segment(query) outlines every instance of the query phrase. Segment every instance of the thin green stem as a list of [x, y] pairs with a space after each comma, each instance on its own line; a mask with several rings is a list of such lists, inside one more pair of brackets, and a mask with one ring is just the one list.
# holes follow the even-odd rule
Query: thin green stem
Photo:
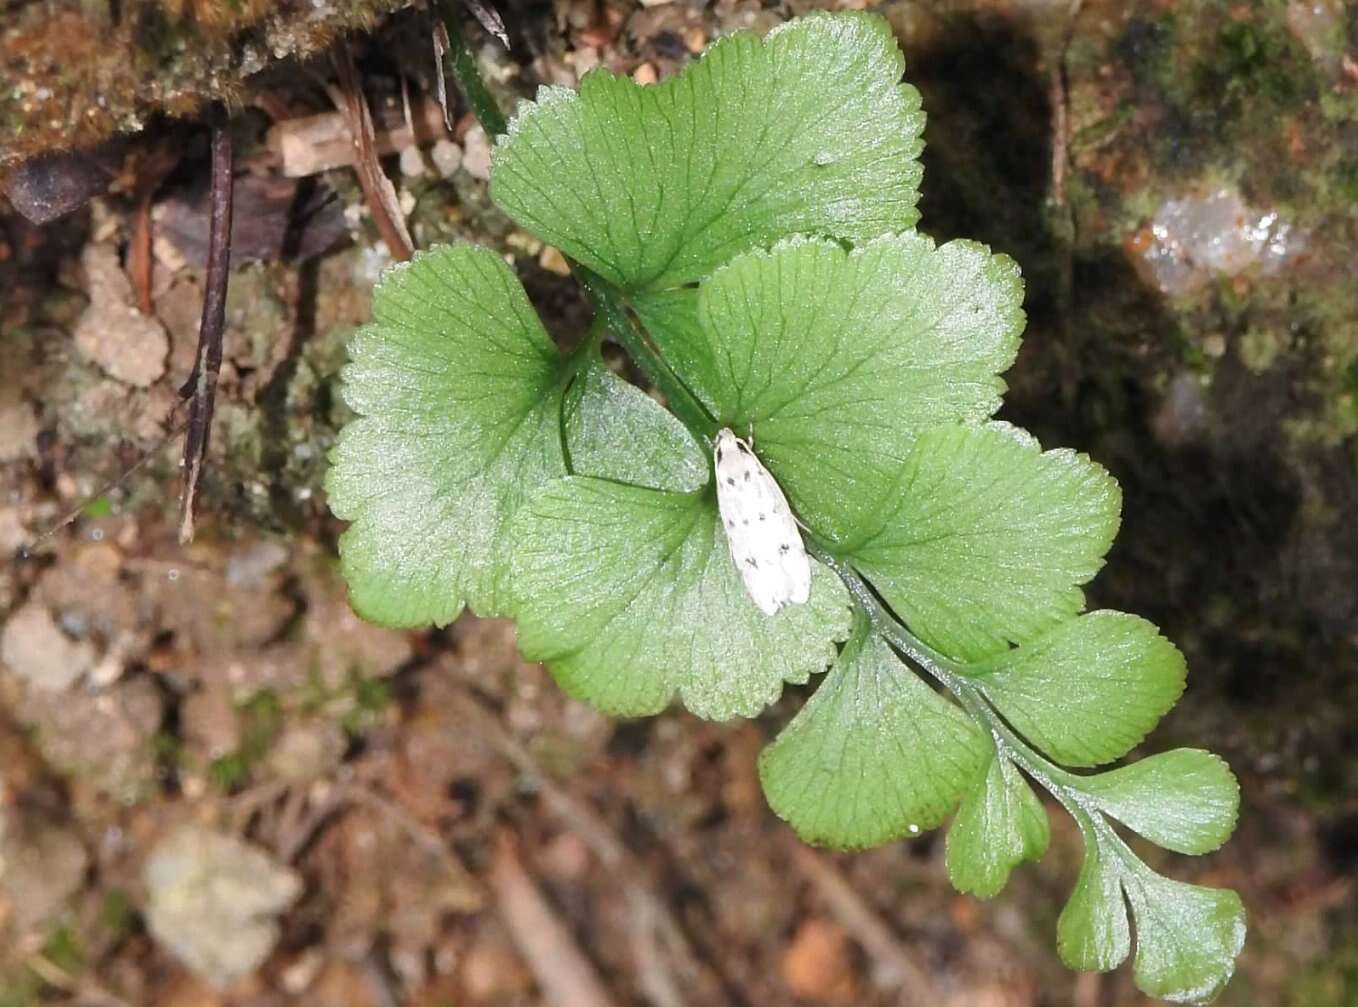
[[[580, 263], [568, 260], [574, 277], [590, 298], [597, 318], [602, 320], [609, 338], [623, 347], [650, 383], [664, 395], [673, 413], [697, 438], [711, 440], [717, 429], [717, 424], [700, 401], [679, 378], [641, 328], [628, 314], [621, 291]], [[507, 132], [506, 119], [485, 84], [479, 68], [462, 32], [458, 0], [437, 0], [437, 9], [449, 39], [449, 47], [443, 56], [445, 74], [454, 77], [477, 119], [491, 138]]]
[[672, 412], [696, 437], [710, 439], [716, 434], [717, 424], [700, 401], [676, 374], [642, 329], [627, 313], [621, 293], [604, 279], [578, 263], [572, 263], [572, 272], [588, 293], [598, 316], [602, 318], [610, 338], [624, 348], [649, 382], [664, 395]]
[[445, 76], [454, 78], [478, 121], [491, 141], [507, 131], [507, 121], [497, 102], [486, 86], [475, 58], [467, 42], [461, 27], [461, 9], [459, 0], [436, 0], [437, 11], [447, 34], [448, 47], [443, 56], [443, 69]]
[[817, 544], [808, 542], [808, 551], [837, 574], [873, 627], [893, 647], [955, 695], [968, 714], [987, 729], [1000, 755], [1010, 759], [1047, 790], [1073, 817], [1088, 839], [1108, 827], [1080, 784], [1080, 777], [1056, 765], [1035, 750], [1004, 721], [985, 698], [982, 687], [964, 671], [963, 666], [941, 654], [917, 638], [893, 615], [887, 611], [855, 569]]

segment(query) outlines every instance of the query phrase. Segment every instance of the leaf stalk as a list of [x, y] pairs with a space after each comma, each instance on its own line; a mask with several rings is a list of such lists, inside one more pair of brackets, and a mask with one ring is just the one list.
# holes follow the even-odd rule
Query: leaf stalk
[[[663, 395], [675, 416], [700, 440], [711, 441], [719, 425], [699, 400], [670, 367], [642, 329], [628, 313], [623, 293], [603, 278], [578, 262], [568, 259], [573, 276], [588, 295], [597, 317], [602, 319], [609, 338], [624, 348], [649, 382]], [[492, 140], [508, 131], [507, 120], [486, 85], [479, 67], [462, 31], [457, 0], [437, 0], [437, 9], [448, 38], [448, 46], [443, 56], [444, 71], [454, 78], [481, 126]]]

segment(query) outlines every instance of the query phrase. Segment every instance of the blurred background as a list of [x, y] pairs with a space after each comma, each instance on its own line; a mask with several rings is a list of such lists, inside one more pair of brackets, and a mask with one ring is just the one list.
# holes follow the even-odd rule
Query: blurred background
[[[891, 1004], [1108, 1007], [1143, 1003], [1128, 974], [1073, 976], [1054, 954], [1054, 923], [1079, 869], [1079, 836], [1054, 808], [1052, 850], [986, 904], [951, 892], [939, 833], [854, 856], [806, 850], [765, 807], [754, 757], [805, 697], [795, 689], [758, 721], [708, 724], [677, 710], [644, 722], [614, 722], [564, 698], [541, 668], [520, 661], [509, 625], [465, 617], [443, 632], [397, 633], [362, 624], [347, 609], [321, 484], [326, 452], [346, 414], [334, 391], [346, 337], [367, 318], [370, 289], [390, 258], [355, 168], [347, 131], [357, 94], [372, 108], [372, 143], [417, 246], [463, 237], [508, 253], [550, 328], [568, 336], [588, 317], [558, 253], [514, 228], [487, 199], [488, 139], [457, 104], [448, 129], [439, 110], [427, 11], [373, 0], [0, 0], [0, 709], [0, 1005], [648, 1005]], [[1223, 1005], [1358, 1005], [1358, 282], [1358, 7], [1340, 0], [893, 2], [870, 6], [891, 20], [928, 113], [921, 228], [938, 238], [975, 237], [1020, 261], [1030, 324], [1002, 416], [1107, 465], [1125, 489], [1123, 529], [1090, 600], [1152, 618], [1189, 656], [1189, 690], [1148, 745], [1208, 747], [1228, 758], [1243, 784], [1241, 828], [1221, 853], [1159, 861], [1172, 876], [1241, 890], [1251, 935]], [[490, 82], [505, 102], [603, 65], [646, 83], [671, 74], [722, 32], [771, 26], [816, 4], [749, 0], [560, 0], [500, 6], [512, 47], [470, 29]], [[236, 205], [222, 375], [192, 546], [178, 543], [179, 390], [194, 362], [207, 251], [210, 104], [230, 109]]]

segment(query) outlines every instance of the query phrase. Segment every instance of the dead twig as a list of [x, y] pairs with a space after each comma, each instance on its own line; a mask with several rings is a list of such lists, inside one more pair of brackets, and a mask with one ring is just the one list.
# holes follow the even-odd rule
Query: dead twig
[[463, 693], [460, 704], [471, 724], [510, 761], [525, 779], [531, 782], [539, 797], [565, 825], [578, 835], [618, 881], [627, 904], [629, 916], [637, 926], [630, 936], [641, 991], [655, 1007], [683, 1007], [686, 1001], [679, 990], [689, 990], [697, 1002], [715, 1002], [717, 989], [666, 904], [645, 881], [643, 870], [618, 838], [593, 811], [549, 779], [531, 756], [501, 725], [497, 716], [472, 694]]
[[179, 160], [178, 154], [167, 142], [156, 146], [138, 163], [135, 190], [136, 203], [134, 208], [132, 233], [128, 255], [127, 268], [136, 296], [138, 309], [144, 317], [153, 315], [152, 294], [152, 206], [155, 194]]
[[154, 457], [171, 441], [186, 430], [186, 423], [181, 422], [173, 425], [169, 432], [152, 446], [144, 451], [141, 456], [118, 475], [107, 482], [67, 511], [55, 522], [26, 545], [21, 548], [20, 555], [26, 557], [31, 556], [40, 545], [60, 531], [76, 521], [86, 510], [92, 502], [116, 489]]
[[381, 168], [378, 156], [374, 125], [368, 105], [362, 91], [352, 53], [346, 41], [341, 41], [332, 53], [332, 63], [339, 85], [328, 88], [332, 101], [345, 117], [353, 142], [357, 177], [381, 238], [394, 258], [406, 262], [413, 254], [414, 246], [399, 205], [394, 187]]
[[[281, 121], [270, 128], [266, 142], [280, 159], [282, 173], [288, 177], [304, 177], [340, 167], [353, 166], [356, 162], [357, 153], [346, 115], [340, 112], [327, 112]], [[434, 101], [422, 101], [411, 107], [411, 120], [407, 125], [376, 130], [374, 142], [378, 157], [396, 153], [410, 146], [423, 146], [451, 136], [451, 128], [445, 126], [441, 109]]]
[[874, 960], [886, 980], [901, 989], [901, 1003], [930, 1004], [942, 1002], [940, 992], [928, 973], [875, 910], [868, 905], [843, 875], [826, 858], [794, 839], [788, 843], [793, 863], [845, 929]]
[[180, 499], [179, 540], [184, 545], [193, 540], [196, 502], [208, 445], [222, 356], [226, 298], [230, 261], [233, 179], [233, 158], [230, 132], [224, 115], [220, 114], [212, 126], [209, 242], [204, 299], [198, 345], [193, 371], [180, 392], [181, 397], [190, 400], [183, 460], [183, 479]]
[[497, 39], [507, 51], [511, 48], [510, 41], [505, 24], [499, 13], [488, 3], [483, 0], [464, 0], [464, 4], [485, 31]]
[[532, 971], [543, 993], [545, 1002], [553, 1007], [610, 1007], [614, 1002], [594, 967], [575, 942], [522, 864], [507, 833], [502, 833], [497, 841], [489, 876], [499, 912], [515, 944]]

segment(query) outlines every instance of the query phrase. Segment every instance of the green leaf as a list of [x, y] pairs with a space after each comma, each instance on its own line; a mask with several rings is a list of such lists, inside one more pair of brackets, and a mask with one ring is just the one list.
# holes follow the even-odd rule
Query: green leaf
[[667, 361], [686, 386], [712, 414], [717, 413], [718, 393], [712, 382], [720, 382], [720, 377], [710, 365], [708, 341], [699, 316], [699, 287], [688, 286], [638, 296], [632, 301], [633, 308], [649, 336], [662, 351]]
[[999, 757], [992, 745], [988, 769], [964, 798], [947, 836], [946, 859], [950, 881], [959, 892], [971, 892], [982, 898], [991, 898], [1003, 889], [1013, 868], [1025, 860], [1037, 860], [1045, 852], [1050, 840], [1050, 822], [1042, 803], [1009, 759]]
[[722, 423], [742, 433], [753, 431], [762, 460], [776, 476], [804, 522], [826, 540], [846, 546], [877, 530], [882, 502], [893, 491], [912, 443], [926, 429], [959, 421], [984, 420], [998, 407], [1004, 384], [997, 374], [1013, 361], [1023, 323], [1021, 282], [1013, 262], [969, 241], [936, 247], [928, 237], [910, 233], [880, 237], [850, 252], [827, 240], [793, 239], [769, 251], [748, 253], [717, 272], [699, 288], [698, 336], [691, 323], [661, 324], [653, 333], [686, 383], [709, 396], [708, 407]]
[[878, 522], [881, 530], [854, 548], [847, 558], [860, 569], [918, 637], [952, 658], [976, 662], [1034, 638], [1083, 609], [1081, 586], [1097, 572], [1119, 524], [1120, 491], [1103, 467], [1065, 448], [1041, 453], [1035, 439], [1005, 424], [992, 423], [982, 427], [941, 427], [923, 434], [900, 471], [895, 489]]
[[1070, 968], [1083, 971], [1110, 971], [1126, 959], [1130, 949], [1130, 927], [1122, 886], [1122, 869], [1115, 852], [1104, 848], [1095, 834], [1085, 833], [1085, 854], [1077, 884], [1058, 920], [1057, 939], [1059, 956]]
[[766, 618], [751, 601], [732, 562], [710, 490], [687, 494], [665, 492], [574, 475], [551, 484], [524, 506], [515, 522], [511, 561], [520, 647], [527, 659], [545, 661], [564, 690], [616, 715], [642, 715], [660, 712], [677, 692], [689, 711], [711, 720], [754, 715], [778, 697], [784, 682], [802, 683], [829, 664], [850, 623], [847, 594], [838, 579], [816, 563], [810, 601]]
[[959, 708], [932, 690], [898, 659], [881, 637], [860, 626], [824, 682], [789, 725], [760, 756], [760, 775], [769, 804], [807, 841], [843, 848], [863, 848], [935, 828], [955, 806], [965, 789], [982, 770], [987, 741]]
[[565, 364], [503, 259], [488, 249], [454, 244], [433, 249], [389, 270], [373, 293], [373, 322], [358, 332], [348, 345], [351, 362], [343, 369], [344, 399], [360, 415], [343, 429], [333, 451], [326, 486], [332, 512], [353, 524], [339, 539], [342, 564], [354, 608], [367, 619], [391, 626], [446, 625], [468, 604], [481, 615], [501, 614], [504, 602], [505, 526], [525, 496], [538, 486], [565, 471], [560, 438], [560, 404]]
[[909, 228], [915, 224], [924, 119], [916, 89], [900, 82], [904, 63], [886, 20], [874, 15], [847, 13], [797, 18], [759, 38], [747, 30], [722, 38], [672, 80], [645, 87], [601, 69], [585, 74], [578, 92], [555, 87], [540, 88], [535, 102], [522, 107], [495, 148], [490, 192], [497, 203], [522, 226], [625, 290], [662, 289], [698, 279], [741, 252], [796, 234], [827, 234], [851, 240]]
[[1180, 749], [1148, 757], [1110, 772], [1084, 778], [1082, 788], [1095, 798], [1100, 808], [1146, 838], [1167, 849], [1186, 854], [1204, 854], [1219, 848], [1234, 830], [1239, 802], [1239, 786], [1225, 761], [1207, 751]]
[[1137, 987], [1148, 994], [1168, 1001], [1198, 1004], [1209, 1002], [1222, 990], [1234, 972], [1235, 960], [1243, 946], [1246, 932], [1244, 906], [1235, 891], [1191, 885], [1166, 878], [1139, 864], [1138, 869], [1125, 872], [1123, 882], [1137, 926], [1137, 947], [1134, 970]]
[[709, 479], [710, 465], [706, 451], [700, 448], [683, 425], [645, 392], [610, 372], [596, 356], [579, 374], [566, 395], [564, 406], [565, 436], [572, 473], [610, 479], [646, 487], [687, 492], [701, 488]]
[[1182, 694], [1187, 668], [1182, 654], [1147, 621], [1132, 615], [1106, 610], [1089, 613], [1066, 622], [1037, 639], [1003, 654], [978, 671], [978, 681], [988, 698], [1020, 733], [1061, 763], [1076, 766], [1095, 766], [1121, 757], [1142, 740]]

